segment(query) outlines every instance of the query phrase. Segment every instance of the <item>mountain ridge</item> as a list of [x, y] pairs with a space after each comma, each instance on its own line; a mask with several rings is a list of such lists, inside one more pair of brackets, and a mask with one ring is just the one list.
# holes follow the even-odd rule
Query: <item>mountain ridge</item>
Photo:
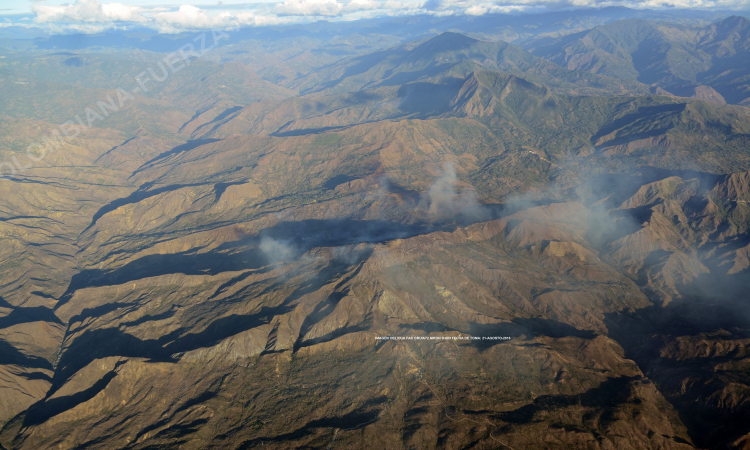
[[750, 48], [749, 19], [739, 16], [733, 16], [711, 25], [696, 27], [664, 23], [660, 24], [634, 19], [617, 22], [545, 43], [530, 42], [525, 45], [535, 53], [564, 67], [636, 80], [680, 96], [691, 97], [701, 97], [721, 103], [725, 101], [736, 104], [743, 104], [748, 96], [742, 65], [737, 63]]

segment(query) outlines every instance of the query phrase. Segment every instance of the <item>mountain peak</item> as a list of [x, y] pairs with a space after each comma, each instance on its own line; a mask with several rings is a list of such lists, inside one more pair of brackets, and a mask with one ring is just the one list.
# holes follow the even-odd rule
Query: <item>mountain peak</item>
[[733, 15], [722, 20], [717, 23], [717, 29], [724, 31], [738, 31], [747, 30], [750, 26], [750, 20], [742, 16]]
[[447, 51], [459, 51], [471, 47], [480, 41], [458, 33], [452, 32], [444, 32], [432, 38], [415, 48], [415, 51], [422, 52], [428, 52], [433, 53]]

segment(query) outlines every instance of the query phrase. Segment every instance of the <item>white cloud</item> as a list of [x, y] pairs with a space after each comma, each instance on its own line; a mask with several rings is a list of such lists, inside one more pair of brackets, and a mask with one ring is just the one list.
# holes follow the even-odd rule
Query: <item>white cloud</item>
[[32, 8], [36, 16], [34, 21], [39, 24], [47, 24], [50, 31], [60, 32], [66, 30], [85, 32], [96, 32], [117, 27], [116, 23], [130, 23], [148, 26], [164, 33], [175, 33], [188, 30], [216, 28], [232, 28], [240, 26], [253, 26], [295, 22], [305, 17], [338, 17], [345, 18], [349, 15], [354, 19], [362, 16], [391, 15], [424, 12], [417, 0], [285, 0], [274, 5], [267, 3], [258, 3], [255, 10], [232, 10], [232, 5], [225, 5], [225, 10], [214, 8], [209, 10], [190, 5], [182, 5], [175, 9], [160, 7], [147, 8], [127, 5], [118, 2], [112, 3], [103, 3], [104, 0], [77, 0], [73, 3], [62, 5], [47, 5], [43, 3], [34, 4]]
[[337, 16], [343, 11], [343, 5], [335, 0], [287, 0], [276, 5], [273, 11], [280, 15], [305, 16]]
[[346, 12], [375, 10], [383, 8], [383, 3], [373, 0], [352, 0], [341, 9]]
[[492, 13], [527, 12], [535, 11], [540, 12], [566, 8], [598, 8], [614, 6], [621, 6], [636, 9], [690, 8], [697, 9], [708, 9], [712, 8], [731, 9], [747, 8], [750, 4], [750, 0], [426, 0], [423, 4], [424, 8], [434, 14], [449, 12], [454, 14], [481, 15]]
[[247, 26], [270, 25], [283, 22], [275, 17], [271, 16], [259, 15], [252, 12], [244, 12], [234, 13], [226, 11], [211, 15], [207, 14], [204, 10], [191, 5], [182, 5], [177, 11], [161, 12], [155, 13], [151, 15], [154, 22], [154, 28], [163, 33], [175, 33], [186, 30], [215, 29], [226, 29]]
[[283, 22], [278, 17], [259, 14], [251, 11], [207, 11], [192, 5], [182, 5], [175, 11], [165, 7], [146, 8], [126, 5], [119, 3], [103, 3], [98, 0], [76, 0], [74, 4], [60, 5], [33, 4], [32, 8], [36, 16], [34, 21], [39, 24], [45, 24], [47, 29], [54, 33], [59, 33], [73, 31], [85, 33], [95, 33], [115, 28], [122, 28], [128, 24], [136, 24], [153, 28], [162, 33], [175, 33], [190, 30], [235, 28], [239, 26], [252, 26], [273, 24]]
[[484, 6], [480, 5], [475, 5], [466, 9], [465, 12], [468, 15], [472, 15], [477, 16], [486, 14], [488, 12], [488, 8]]
[[121, 3], [110, 3], [102, 4], [97, 0], [79, 0], [71, 4], [58, 6], [39, 4], [33, 4], [32, 9], [36, 16], [35, 21], [39, 23], [64, 22], [82, 23], [101, 22], [113, 22], [117, 21], [138, 23], [147, 21], [147, 18], [143, 15], [144, 9], [140, 7], [125, 5]]
[[366, 11], [378, 11], [382, 14], [391, 15], [395, 15], [407, 13], [424, 12], [420, 5], [413, 2], [394, 0], [387, 0], [383, 1], [377, 0], [352, 0], [342, 6], [341, 13], [344, 14], [356, 13]]
[[204, 11], [197, 7], [190, 5], [181, 5], [177, 11], [161, 12], [155, 13], [151, 16], [161, 28], [168, 29], [199, 29], [224, 27], [228, 26], [227, 22], [231, 18], [225, 13], [214, 16], [208, 16]]
[[750, 6], [750, 0], [271, 0], [277, 3], [255, 2], [253, 9], [233, 9], [231, 4], [204, 9], [191, 5], [182, 5], [178, 7], [142, 7], [104, 0], [76, 0], [72, 3], [61, 5], [49, 5], [42, 2], [32, 4], [36, 24], [41, 24], [49, 31], [55, 33], [71, 32], [94, 33], [115, 28], [125, 28], [136, 25], [149, 27], [163, 33], [168, 33], [215, 28], [220, 29], [310, 21], [322, 17], [338, 20], [351, 20], [384, 16], [398, 16], [420, 14], [443, 16], [463, 14], [477, 16], [494, 13], [540, 12], [550, 9], [619, 6], [634, 8], [711, 8], [734, 9]]

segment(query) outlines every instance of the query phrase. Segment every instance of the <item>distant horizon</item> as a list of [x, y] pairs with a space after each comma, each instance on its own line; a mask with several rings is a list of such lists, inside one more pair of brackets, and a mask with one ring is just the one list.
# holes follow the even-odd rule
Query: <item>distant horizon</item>
[[709, 26], [732, 17], [741, 17], [750, 22], [750, 17], [730, 11], [717, 11], [697, 14], [696, 10], [638, 10], [621, 7], [609, 7], [592, 9], [559, 11], [552, 13], [489, 14], [482, 16], [461, 15], [437, 17], [425, 14], [410, 16], [365, 18], [354, 21], [326, 20], [258, 26], [244, 26], [231, 29], [221, 28], [185, 30], [168, 34], [140, 24], [124, 28], [111, 28], [89, 33], [72, 30], [65, 32], [51, 32], [40, 27], [0, 27], [0, 52], [37, 50], [46, 51], [72, 51], [114, 49], [123, 50], [136, 49], [162, 53], [174, 52], [176, 46], [186, 43], [200, 33], [227, 33], [226, 45], [241, 45], [248, 40], [275, 41], [281, 38], [339, 39], [347, 35], [380, 36], [382, 42], [375, 47], [386, 48], [417, 40], [426, 39], [445, 32], [453, 32], [484, 41], [501, 41], [523, 46], [531, 40], [547, 37], [560, 37], [623, 20], [643, 20], [697, 27]]
[[709, 15], [695, 18], [704, 22], [718, 19], [717, 15], [735, 15], [750, 16], [750, 2], [729, 0], [710, 2], [699, 0], [686, 0], [679, 2], [663, 0], [635, 1], [597, 1], [544, 0], [535, 2], [527, 0], [350, 0], [307, 0], [257, 1], [223, 0], [208, 5], [204, 2], [172, 3], [154, 0], [125, 0], [116, 2], [104, 0], [46, 1], [14, 0], [0, 8], [0, 30], [24, 28], [50, 35], [79, 34], [96, 34], [108, 31], [152, 30], [160, 34], [172, 34], [210, 29], [226, 29], [323, 23], [356, 22], [371, 19], [391, 19], [413, 17], [429, 17], [437, 19], [456, 18], [468, 19], [489, 16], [530, 16], [577, 12], [585, 15], [617, 10], [666, 15]]

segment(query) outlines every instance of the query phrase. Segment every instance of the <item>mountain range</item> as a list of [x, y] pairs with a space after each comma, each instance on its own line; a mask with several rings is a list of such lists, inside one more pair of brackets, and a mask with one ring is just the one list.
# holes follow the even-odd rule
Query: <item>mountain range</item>
[[633, 19], [620, 21], [558, 38], [545, 38], [530, 42], [526, 46], [535, 54], [570, 69], [580, 70], [637, 81], [678, 96], [694, 97], [717, 103], [746, 104], [750, 101], [750, 93], [747, 87], [748, 68], [744, 63], [749, 52], [750, 20], [740, 16], [733, 16], [712, 24], [698, 27]]
[[[184, 449], [213, 448], [713, 448], [750, 448], [750, 303], [750, 132], [745, 53], [750, 46], [749, 21], [736, 15], [708, 24], [659, 16], [571, 26], [551, 20], [542, 31], [508, 40], [510, 25], [482, 21], [471, 36], [455, 30], [431, 34], [423, 21], [384, 43], [345, 24], [331, 25], [326, 39], [247, 31], [151, 87], [42, 155], [26, 149], [59, 125], [93, 107], [120, 88], [131, 89], [165, 57], [154, 48], [46, 48], [63, 37], [36, 40], [35, 48], [6, 48], [0, 61], [0, 171], [0, 365], [0, 448]], [[306, 42], [300, 52], [288, 42]]]

